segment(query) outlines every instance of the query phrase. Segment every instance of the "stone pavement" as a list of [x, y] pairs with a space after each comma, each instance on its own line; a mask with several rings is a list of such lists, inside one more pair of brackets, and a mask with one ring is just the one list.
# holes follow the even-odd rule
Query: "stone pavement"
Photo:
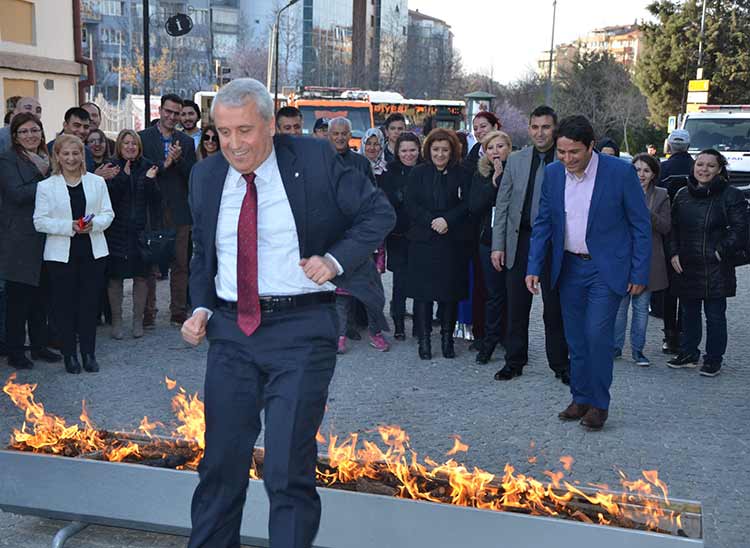
[[[559, 458], [567, 454], [576, 458], [570, 478], [618, 486], [618, 467], [632, 477], [645, 469], [658, 469], [673, 497], [702, 501], [707, 548], [740, 548], [749, 546], [750, 501], [750, 408], [747, 401], [750, 384], [748, 321], [750, 315], [750, 268], [740, 269], [739, 297], [729, 300], [729, 348], [722, 374], [714, 379], [699, 377], [697, 370], [672, 371], [665, 366], [666, 359], [660, 352], [661, 321], [651, 318], [646, 353], [655, 363], [649, 368], [640, 368], [627, 361], [616, 362], [610, 418], [602, 433], [585, 433], [577, 423], [561, 423], [555, 416], [570, 400], [568, 389], [555, 380], [545, 361], [540, 301], [534, 303], [531, 332], [531, 360], [522, 377], [504, 383], [491, 378], [502, 365], [502, 352], [484, 367], [475, 364], [465, 342], [457, 343], [458, 358], [452, 361], [436, 357], [432, 362], [419, 361], [414, 339], [394, 344], [391, 351], [381, 355], [363, 341], [351, 343], [350, 352], [340, 358], [332, 384], [323, 432], [370, 432], [379, 424], [398, 424], [410, 434], [413, 449], [439, 460], [452, 445], [450, 435], [457, 434], [471, 447], [461, 459], [469, 465], [500, 473], [508, 461], [520, 471], [543, 479], [544, 469], [560, 469]], [[67, 375], [61, 366], [39, 365], [18, 375], [18, 382], [38, 382], [37, 397], [49, 411], [76, 422], [84, 398], [95, 425], [109, 429], [134, 429], [143, 416], [171, 423], [170, 394], [163, 383], [166, 374], [190, 392], [201, 390], [206, 348], [191, 349], [182, 343], [177, 329], [168, 327], [167, 282], [160, 282], [159, 328], [139, 340], [112, 341], [101, 328], [97, 353], [102, 369], [98, 374]], [[68, 548], [175, 547], [186, 545], [184, 538], [93, 526], [67, 543]], [[52, 535], [65, 523], [0, 512], [0, 547], [41, 548], [50, 546]], [[6, 397], [0, 393], [0, 439], [4, 445], [13, 427], [19, 427], [23, 418]], [[0, 379], [11, 372], [4, 364], [0, 366]]]

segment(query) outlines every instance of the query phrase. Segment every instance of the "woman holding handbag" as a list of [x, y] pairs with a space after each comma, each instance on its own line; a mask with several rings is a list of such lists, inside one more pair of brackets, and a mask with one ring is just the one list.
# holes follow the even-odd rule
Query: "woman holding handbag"
[[702, 336], [701, 305], [706, 317], [706, 344], [701, 375], [711, 377], [719, 374], [727, 344], [726, 299], [736, 295], [735, 256], [746, 248], [748, 228], [747, 207], [743, 192], [729, 184], [726, 158], [715, 149], [706, 149], [698, 154], [686, 187], [679, 190], [675, 196], [671, 214], [672, 226], [670, 241], [671, 264], [676, 273], [672, 281], [671, 292], [680, 299], [682, 322], [681, 352], [667, 363], [672, 368], [695, 368], [700, 360], [699, 346]]
[[77, 347], [79, 343], [85, 371], [94, 372], [100, 370], [95, 356], [96, 326], [99, 300], [105, 273], [108, 250], [104, 232], [112, 222], [114, 216], [104, 178], [86, 171], [83, 141], [72, 135], [59, 135], [53, 146], [52, 176], [38, 183], [33, 218], [35, 230], [46, 235], [44, 259], [49, 273], [52, 297], [52, 309], [62, 340], [62, 349], [66, 371], [73, 374], [82, 372], [77, 356]]
[[144, 238], [147, 210], [155, 202], [159, 202], [161, 198], [156, 182], [158, 168], [143, 157], [141, 139], [135, 131], [126, 129], [121, 131], [116, 141], [115, 148], [116, 163], [119, 168], [118, 174], [107, 182], [110, 198], [115, 215], [115, 219], [105, 233], [110, 253], [107, 276], [107, 290], [112, 313], [111, 337], [118, 340], [123, 338], [122, 318], [123, 284], [124, 279], [133, 279], [133, 315], [132, 332], [135, 339], [143, 336], [143, 320], [147, 294], [147, 281], [150, 265], [145, 259]]

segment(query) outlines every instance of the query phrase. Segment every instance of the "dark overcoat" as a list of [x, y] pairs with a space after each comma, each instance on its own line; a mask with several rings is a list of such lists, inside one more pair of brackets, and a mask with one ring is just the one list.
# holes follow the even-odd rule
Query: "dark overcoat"
[[408, 249], [408, 241], [406, 236], [409, 226], [409, 219], [405, 204], [405, 200], [409, 176], [413, 167], [404, 166], [400, 161], [396, 160], [389, 164], [381, 179], [381, 186], [396, 213], [396, 225], [386, 239], [387, 267], [391, 272], [405, 270], [407, 265]]

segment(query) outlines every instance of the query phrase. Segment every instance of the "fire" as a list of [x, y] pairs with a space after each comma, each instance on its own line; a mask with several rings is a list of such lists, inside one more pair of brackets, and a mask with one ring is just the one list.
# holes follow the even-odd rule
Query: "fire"
[[[566, 473], [571, 471], [574, 460], [570, 455], [559, 458], [564, 471], [544, 471], [545, 482], [520, 473], [510, 463], [504, 466], [502, 476], [475, 467], [471, 468], [454, 460], [455, 454], [468, 452], [469, 446], [455, 435], [445, 462], [439, 463], [427, 457], [421, 458], [411, 447], [408, 434], [398, 426], [381, 426], [376, 429], [378, 442], [361, 438], [357, 432], [342, 437], [317, 433], [316, 440], [327, 449], [327, 455], [319, 459], [317, 470], [318, 483], [323, 486], [353, 488], [417, 500], [451, 504], [489, 510], [522, 512], [535, 515], [560, 517], [604, 525], [628, 526], [662, 532], [674, 532], [682, 529], [682, 515], [670, 508], [668, 488], [655, 470], [642, 471], [642, 477], [631, 480], [620, 470], [621, 493], [611, 493], [606, 485], [589, 483], [587, 488], [578, 487], [579, 482], [566, 481]], [[164, 378], [167, 389], [176, 391], [172, 398], [172, 408], [179, 423], [169, 438], [155, 436], [154, 431], [165, 428], [163, 424], [143, 418], [136, 432], [115, 434], [96, 429], [83, 401], [79, 424], [67, 425], [64, 419], [46, 412], [45, 407], [34, 399], [35, 384], [17, 384], [13, 373], [2, 390], [24, 414], [25, 420], [21, 428], [13, 430], [10, 445], [13, 449], [122, 462], [158, 462], [165, 466], [195, 469], [202, 458], [205, 446], [204, 430], [205, 426], [204, 405], [197, 393], [190, 395], [172, 379]], [[250, 476], [255, 479], [262, 477], [262, 454], [256, 454]], [[536, 463], [536, 456], [529, 456], [528, 463]]]

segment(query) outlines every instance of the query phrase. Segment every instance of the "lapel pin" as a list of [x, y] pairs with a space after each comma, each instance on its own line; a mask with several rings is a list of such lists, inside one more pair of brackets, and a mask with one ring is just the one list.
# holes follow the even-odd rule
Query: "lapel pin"
[[297, 178], [299, 177], [299, 173], [297, 172], [295, 172], [294, 177]]

